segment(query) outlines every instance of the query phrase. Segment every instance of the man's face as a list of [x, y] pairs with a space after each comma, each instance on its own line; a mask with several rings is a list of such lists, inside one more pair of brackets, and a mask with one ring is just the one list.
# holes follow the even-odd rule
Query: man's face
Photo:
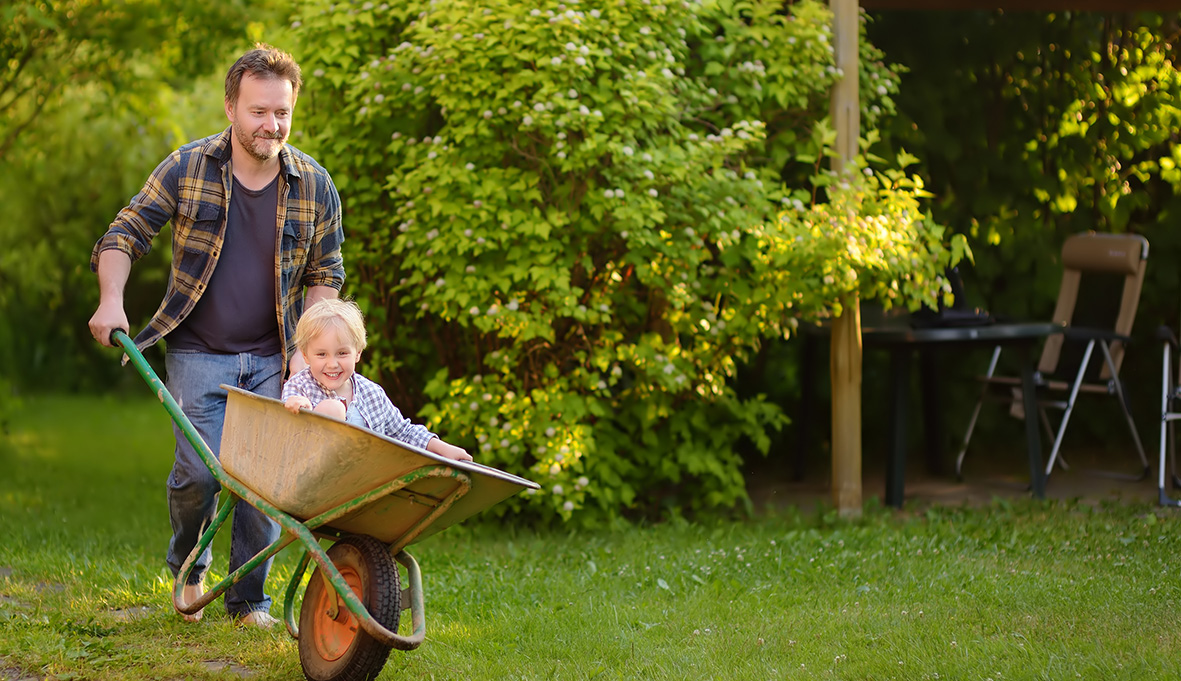
[[232, 124], [234, 135], [241, 148], [257, 161], [268, 161], [276, 157], [289, 136], [291, 119], [295, 101], [291, 81], [279, 78], [260, 78], [247, 73], [241, 80], [237, 102], [226, 102], [226, 115]]

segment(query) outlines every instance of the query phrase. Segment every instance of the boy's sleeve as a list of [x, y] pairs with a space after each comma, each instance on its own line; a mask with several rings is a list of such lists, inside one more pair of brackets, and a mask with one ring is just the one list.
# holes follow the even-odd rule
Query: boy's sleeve
[[281, 401], [286, 402], [290, 397], [297, 396], [304, 396], [311, 400], [311, 396], [308, 385], [310, 377], [306, 369], [292, 376], [283, 386], [281, 397]]
[[401, 413], [388, 397], [383, 389], [371, 380], [358, 381], [358, 391], [363, 393], [363, 397], [371, 417], [363, 412], [369, 423], [370, 429], [396, 440], [424, 449], [436, 435], [424, 426], [412, 422]]

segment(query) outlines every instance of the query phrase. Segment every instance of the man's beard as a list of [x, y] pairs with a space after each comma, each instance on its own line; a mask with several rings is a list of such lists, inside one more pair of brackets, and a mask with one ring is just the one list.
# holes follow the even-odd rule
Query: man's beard
[[[268, 136], [264, 133], [260, 133], [256, 135], [245, 131], [239, 127], [235, 125], [235, 134], [241, 147], [253, 158], [259, 161], [268, 161], [277, 156], [285, 139], [281, 133], [277, 133], [272, 137]], [[281, 143], [274, 146], [274, 153], [264, 153], [257, 141], [255, 137], [268, 140], [276, 140]]]

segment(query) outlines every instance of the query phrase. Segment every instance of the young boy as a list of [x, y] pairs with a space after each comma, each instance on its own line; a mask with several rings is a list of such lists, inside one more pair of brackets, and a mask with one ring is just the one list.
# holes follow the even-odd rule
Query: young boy
[[288, 411], [298, 414], [302, 407], [354, 424], [453, 460], [471, 461], [472, 457], [463, 449], [445, 442], [424, 427], [404, 418], [379, 385], [355, 372], [355, 365], [367, 343], [362, 313], [354, 302], [336, 299], [324, 299], [309, 307], [299, 319], [295, 334], [295, 343], [309, 366], [292, 376], [283, 387], [282, 398]]

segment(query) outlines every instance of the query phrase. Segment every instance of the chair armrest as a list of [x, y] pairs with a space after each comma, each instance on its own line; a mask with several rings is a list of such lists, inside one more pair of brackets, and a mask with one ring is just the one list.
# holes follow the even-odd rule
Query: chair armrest
[[1068, 340], [1083, 341], [1098, 340], [1115, 341], [1119, 341], [1127, 344], [1132, 340], [1131, 337], [1106, 329], [1067, 326], [1064, 330], [1064, 335]]
[[1158, 340], [1169, 344], [1176, 349], [1180, 345], [1177, 337], [1169, 326], [1165, 325], [1162, 325], [1158, 327], [1156, 334]]

